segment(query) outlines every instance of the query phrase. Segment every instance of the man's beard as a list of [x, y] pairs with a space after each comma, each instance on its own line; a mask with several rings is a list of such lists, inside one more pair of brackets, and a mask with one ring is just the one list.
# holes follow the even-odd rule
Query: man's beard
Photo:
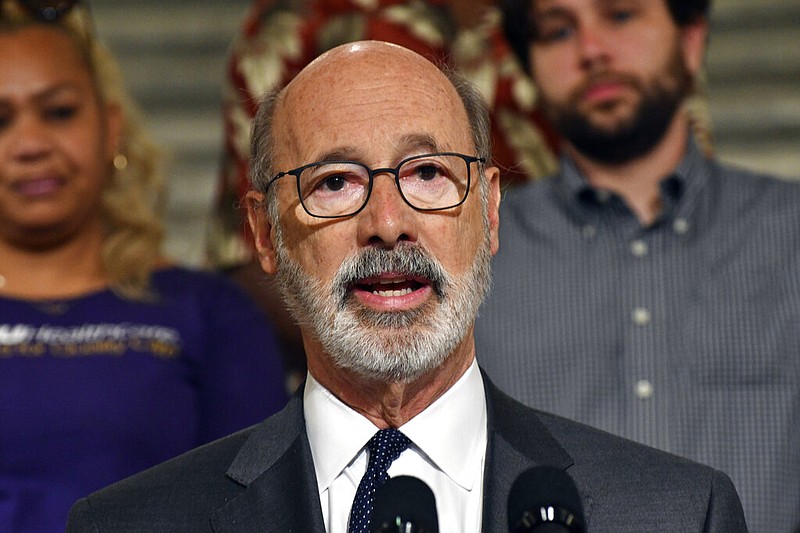
[[[479, 307], [491, 283], [490, 250], [488, 234], [480, 245], [472, 264], [465, 274], [452, 276], [420, 245], [402, 243], [393, 249], [364, 248], [344, 260], [330, 284], [325, 284], [304, 272], [298, 263], [287, 255], [279, 229], [276, 234], [277, 275], [278, 285], [290, 311], [297, 322], [311, 328], [325, 351], [336, 366], [366, 378], [376, 380], [409, 383], [440, 366], [465, 337], [477, 315]], [[431, 283], [432, 299], [420, 307], [403, 311], [376, 311], [363, 306], [351, 292], [357, 281], [386, 273], [425, 279]]]
[[602, 163], [619, 164], [631, 161], [647, 153], [662, 140], [682, 102], [691, 90], [692, 80], [678, 49], [676, 49], [664, 76], [647, 84], [630, 77], [612, 77], [617, 81], [623, 81], [641, 93], [640, 101], [629, 117], [619, 121], [613, 126], [598, 126], [591, 121], [588, 115], [581, 112], [577, 103], [584, 90], [592, 83], [601, 79], [608, 79], [608, 74], [601, 74], [592, 78], [563, 105], [544, 100], [543, 107], [555, 129], [586, 157]]

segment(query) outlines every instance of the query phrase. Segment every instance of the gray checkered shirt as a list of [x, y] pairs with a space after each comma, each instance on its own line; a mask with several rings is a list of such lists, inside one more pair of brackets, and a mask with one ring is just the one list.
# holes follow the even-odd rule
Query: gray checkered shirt
[[654, 225], [643, 228], [619, 196], [590, 188], [570, 160], [562, 160], [562, 173], [507, 192], [501, 207], [500, 250], [494, 261], [494, 286], [476, 324], [477, 359], [498, 386], [525, 403], [710, 465], [730, 474], [739, 491], [752, 533], [800, 532], [800, 184], [735, 170], [705, 159], [692, 142], [676, 172], [661, 182], [663, 213]]

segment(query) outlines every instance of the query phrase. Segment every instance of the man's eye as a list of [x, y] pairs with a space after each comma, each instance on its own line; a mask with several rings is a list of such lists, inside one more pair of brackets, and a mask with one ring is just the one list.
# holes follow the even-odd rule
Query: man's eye
[[340, 174], [332, 175], [325, 178], [319, 183], [318, 188], [327, 191], [335, 192], [340, 191], [345, 187], [347, 179], [344, 175]]
[[430, 164], [428, 165], [421, 165], [415, 169], [415, 176], [419, 179], [426, 181], [430, 181], [435, 179], [441, 175], [442, 173], [441, 169], [435, 165]]
[[616, 22], [626, 22], [631, 19], [634, 15], [633, 11], [629, 10], [614, 10], [610, 15], [611, 19]]
[[568, 39], [573, 33], [573, 28], [568, 25], [564, 24], [562, 25], [546, 25], [535, 30], [534, 35], [535, 40], [544, 43], [556, 42]]

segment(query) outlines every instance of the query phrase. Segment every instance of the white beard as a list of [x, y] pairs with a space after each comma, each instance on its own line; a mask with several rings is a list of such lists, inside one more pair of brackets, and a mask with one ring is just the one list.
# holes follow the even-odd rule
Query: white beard
[[[321, 345], [336, 366], [369, 379], [396, 382], [411, 382], [441, 365], [463, 340], [474, 321], [491, 282], [491, 255], [488, 231], [468, 271], [460, 276], [453, 276], [446, 272], [439, 262], [419, 245], [402, 244], [392, 250], [365, 248], [344, 260], [330, 284], [326, 285], [306, 273], [286, 252], [280, 230], [276, 234], [277, 276], [281, 292], [295, 320], [312, 328]], [[387, 272], [420, 276], [430, 281], [435, 299], [418, 308], [408, 311], [379, 312], [364, 307], [349, 292], [352, 282]]]

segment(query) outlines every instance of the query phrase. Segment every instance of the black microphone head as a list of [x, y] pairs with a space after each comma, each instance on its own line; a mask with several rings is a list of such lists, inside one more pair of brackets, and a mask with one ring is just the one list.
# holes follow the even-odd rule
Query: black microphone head
[[586, 528], [582, 504], [575, 483], [568, 474], [561, 469], [550, 466], [537, 466], [522, 473], [513, 483], [508, 500], [508, 511], [509, 531], [516, 533], [586, 533]]
[[397, 476], [389, 479], [376, 491], [370, 524], [370, 531], [374, 533], [384, 533], [406, 531], [417, 533], [438, 533], [438, 518], [435, 499], [433, 492], [424, 482], [417, 478], [410, 476]]

